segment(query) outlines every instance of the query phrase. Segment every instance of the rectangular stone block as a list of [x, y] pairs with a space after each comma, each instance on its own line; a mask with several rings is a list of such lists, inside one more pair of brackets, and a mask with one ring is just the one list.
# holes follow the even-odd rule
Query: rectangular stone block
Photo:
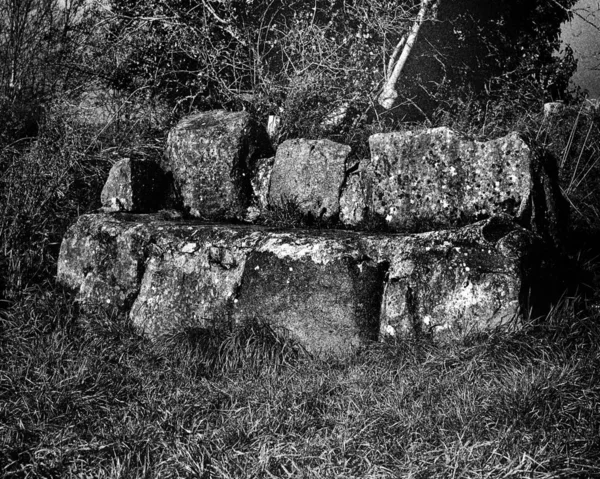
[[528, 208], [533, 185], [531, 175], [532, 151], [519, 135], [513, 134], [497, 140], [482, 142], [469, 140], [447, 128], [436, 128], [431, 130], [399, 132], [372, 135], [369, 140], [371, 152], [372, 190], [371, 206], [374, 213], [382, 217], [393, 230], [410, 232], [441, 229], [469, 223], [499, 213], [507, 213], [520, 218]]
[[229, 323], [229, 314], [244, 270], [245, 256], [242, 252], [235, 250], [235, 244], [230, 248], [214, 246], [208, 241], [188, 241], [180, 243], [172, 243], [176, 248], [150, 258], [142, 281], [139, 294], [131, 309], [130, 318], [136, 327], [150, 337], [154, 338], [165, 334], [184, 331], [189, 328], [225, 328]]
[[328, 140], [312, 140], [299, 139], [285, 141], [278, 147], [271, 175], [268, 199], [270, 205], [276, 207], [292, 201], [304, 214], [309, 215], [316, 219], [327, 219], [338, 215], [341, 190], [346, 174], [346, 162], [351, 150], [349, 146], [341, 144]]
[[105, 211], [122, 211], [142, 213], [157, 211], [166, 200], [168, 186], [166, 177], [159, 165], [151, 161], [123, 158], [115, 163], [112, 167], [101, 194], [101, 201]]
[[373, 239], [371, 245], [378, 248], [380, 257], [389, 259], [389, 269], [381, 310], [380, 337], [411, 336], [447, 337], [461, 339], [471, 333], [491, 330], [497, 326], [517, 325], [532, 307], [537, 311], [548, 305], [549, 294], [540, 285], [543, 250], [541, 241], [516, 224], [507, 216], [500, 216], [458, 229], [387, 238], [384, 244], [382, 239]]
[[150, 231], [144, 226], [143, 222], [132, 223], [104, 214], [83, 215], [67, 232], [62, 241], [57, 268], [57, 281], [78, 291], [78, 299], [82, 304], [100, 306], [106, 309], [124, 311], [128, 310], [138, 294], [151, 239]]
[[251, 181], [254, 175], [258, 159], [272, 156], [273, 152], [265, 130], [253, 121], [248, 112], [227, 112], [223, 110], [216, 110], [197, 114], [184, 119], [170, 131], [167, 141], [167, 160], [163, 166], [165, 170], [172, 173], [176, 188], [181, 196], [184, 206], [192, 216], [210, 219], [222, 219], [243, 218], [252, 202], [253, 196]]
[[217, 225], [188, 220], [166, 221], [158, 215], [116, 214], [85, 215], [65, 235], [58, 263], [58, 281], [78, 291], [80, 304], [128, 313], [135, 326], [151, 338], [195, 328], [218, 328], [256, 318], [289, 336], [311, 352], [320, 355], [346, 355], [380, 337], [423, 334], [459, 339], [470, 333], [516, 323], [530, 312], [542, 315], [560, 296], [558, 272], [552, 268], [550, 250], [541, 239], [516, 224], [509, 215], [501, 215], [462, 228], [410, 235], [363, 233], [335, 230], [279, 230], [247, 225]]

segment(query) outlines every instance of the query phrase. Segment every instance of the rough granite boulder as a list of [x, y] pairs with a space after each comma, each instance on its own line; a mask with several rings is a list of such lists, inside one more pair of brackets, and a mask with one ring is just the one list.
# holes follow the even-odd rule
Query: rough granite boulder
[[360, 176], [350, 176], [341, 200], [342, 208], [340, 217], [345, 224], [358, 225], [370, 216], [383, 219], [391, 230], [405, 232], [429, 231], [464, 225], [495, 214], [507, 213], [535, 232], [559, 244], [568, 222], [568, 208], [560, 192], [555, 161], [532, 147], [516, 132], [501, 138], [485, 142], [469, 140], [447, 128], [442, 127], [426, 130], [388, 133], [372, 135], [369, 140], [371, 155], [370, 161], [359, 168]]
[[312, 353], [344, 355], [379, 337], [428, 332], [459, 337], [473, 330], [483, 330], [517, 320], [532, 308], [541, 312], [552, 298], [547, 286], [557, 272], [543, 270], [541, 266], [544, 255], [539, 238], [516, 224], [509, 216], [495, 217], [460, 229], [410, 235], [374, 234], [329, 230], [278, 230], [246, 225], [218, 225], [189, 221], [166, 220], [159, 215], [119, 214], [83, 215], [66, 235], [61, 248], [58, 266], [58, 281], [78, 291], [81, 307], [101, 307], [126, 312], [139, 329], [151, 337], [192, 328], [221, 328], [253, 318], [266, 321], [278, 330], [285, 331]]
[[245, 111], [232, 113], [221, 110], [215, 110], [198, 114], [184, 119], [171, 130], [168, 137], [166, 153], [167, 159], [163, 167], [167, 171], [172, 173], [175, 185], [182, 199], [183, 205], [192, 216], [210, 219], [224, 219], [243, 218], [247, 209], [251, 204], [253, 195], [251, 181], [254, 176], [258, 159], [274, 155], [265, 129], [252, 120], [251, 116]]
[[234, 229], [224, 228], [194, 228], [190, 230], [185, 227], [165, 228], [156, 237], [155, 250], [161, 254], [151, 254], [148, 259], [139, 294], [131, 309], [130, 316], [133, 323], [139, 330], [152, 337], [184, 330], [188, 328], [222, 328], [230, 323], [228, 317], [239, 286], [247, 254], [246, 249], [255, 243], [256, 238], [241, 235]]
[[328, 140], [312, 140], [298, 139], [285, 141], [278, 147], [271, 175], [268, 199], [271, 206], [285, 205], [288, 201], [294, 203], [304, 214], [321, 219], [327, 219], [339, 215], [339, 202], [342, 186], [346, 177], [347, 160], [351, 150], [349, 146], [341, 144]]
[[167, 188], [167, 181], [164, 173], [158, 164], [151, 161], [123, 158], [115, 163], [112, 167], [101, 194], [101, 201], [105, 211], [150, 212], [158, 210], [165, 202], [165, 192]]
[[390, 263], [381, 311], [380, 331], [381, 337], [425, 334], [449, 337], [456, 339], [473, 332], [485, 331], [500, 326], [517, 325], [526, 314], [541, 314], [547, 310], [552, 297], [551, 289], [555, 289], [556, 271], [545, 271], [543, 242], [528, 231], [516, 225], [508, 215], [502, 215], [455, 230], [445, 230], [373, 241], [372, 246], [378, 249], [376, 255], [387, 258]]
[[[346, 354], [370, 339], [376, 341], [384, 271], [381, 266], [363, 258], [357, 246], [306, 232], [282, 232], [256, 227], [201, 224], [188, 221], [168, 221], [157, 215], [98, 214], [82, 216], [66, 235], [61, 250], [58, 268], [58, 281], [78, 291], [78, 299], [83, 308], [102, 307], [127, 313], [141, 332], [153, 337], [193, 328], [224, 328], [234, 322], [261, 318], [279, 330], [288, 333], [312, 353]], [[275, 288], [279, 291], [268, 303], [260, 304]], [[269, 263], [266, 278], [257, 272]], [[136, 238], [136, 250], [130, 247]]]

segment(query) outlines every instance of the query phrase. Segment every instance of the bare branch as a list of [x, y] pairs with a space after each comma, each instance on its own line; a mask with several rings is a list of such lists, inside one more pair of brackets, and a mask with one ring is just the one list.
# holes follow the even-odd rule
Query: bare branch
[[577, 9], [570, 9], [566, 7], [561, 4], [556, 0], [549, 0], [553, 3], [561, 8], [566, 11], [571, 12], [582, 20], [587, 23], [595, 29], [599, 31], [600, 31], [600, 27], [590, 21], [578, 12]]

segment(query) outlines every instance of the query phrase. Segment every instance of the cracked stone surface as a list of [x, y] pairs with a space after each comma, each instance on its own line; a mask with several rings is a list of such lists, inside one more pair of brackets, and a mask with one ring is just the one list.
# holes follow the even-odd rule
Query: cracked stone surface
[[558, 244], [568, 224], [568, 208], [560, 191], [555, 159], [541, 153], [515, 132], [495, 140], [483, 142], [468, 139], [445, 127], [424, 130], [375, 134], [369, 138], [371, 158], [362, 162], [358, 172], [349, 178], [341, 200], [342, 206], [341, 219], [347, 225], [360, 225], [368, 216], [380, 218], [392, 231], [407, 232], [430, 231], [460, 226], [497, 214], [509, 214], [536, 233]]

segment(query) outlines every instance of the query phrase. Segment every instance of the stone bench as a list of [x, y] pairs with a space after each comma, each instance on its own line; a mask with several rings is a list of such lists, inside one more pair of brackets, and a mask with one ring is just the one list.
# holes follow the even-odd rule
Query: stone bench
[[[474, 141], [445, 128], [377, 134], [370, 137], [371, 158], [352, 158], [350, 147], [328, 140], [286, 140], [274, 151], [265, 132], [246, 112], [204, 112], [182, 120], [168, 135], [165, 158], [159, 162], [124, 159], [114, 165], [101, 196], [105, 213], [82, 216], [64, 237], [58, 265], [58, 281], [76, 290], [82, 306], [125, 312], [142, 332], [152, 337], [193, 328], [221, 328], [251, 320], [265, 321], [316, 354], [348, 354], [367, 342], [408, 335], [461, 338], [470, 333], [515, 323], [530, 315], [543, 314], [560, 295], [559, 272], [552, 268], [552, 260], [560, 251], [568, 223], [568, 210], [559, 188], [555, 160], [515, 133], [487, 142]], [[338, 230], [286, 230], [263, 227], [253, 223], [291, 202], [300, 214], [345, 228]], [[378, 224], [388, 233], [362, 232], [369, 224]], [[157, 208], [178, 208], [174, 215], [156, 214]]]
[[509, 216], [498, 216], [458, 229], [409, 235], [364, 233], [336, 230], [281, 230], [248, 225], [225, 225], [189, 220], [171, 221], [154, 214], [140, 215], [118, 213], [84, 215], [70, 228], [62, 244], [58, 266], [58, 281], [78, 291], [78, 300], [84, 308], [99, 308], [124, 312], [141, 332], [153, 337], [194, 328], [220, 328], [252, 319], [264, 320], [275, 329], [287, 334], [312, 353], [342, 355], [352, 352], [365, 343], [390, 337], [420, 334], [458, 338], [470, 333], [519, 322], [534, 307], [543, 309], [549, 299], [542, 291], [549, 278], [547, 271], [541, 269], [543, 253], [539, 239], [518, 225]]

